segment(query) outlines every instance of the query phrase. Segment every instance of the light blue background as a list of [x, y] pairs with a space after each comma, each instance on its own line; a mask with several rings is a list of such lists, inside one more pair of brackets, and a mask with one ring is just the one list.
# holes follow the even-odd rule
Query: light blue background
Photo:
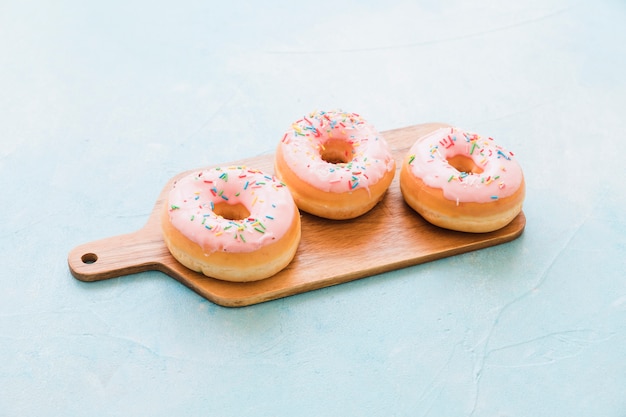
[[[171, 3], [135, 0], [100, 2], [0, 1], [0, 359], [0, 416], [197, 416], [626, 416], [626, 162], [626, 4], [622, 0], [422, 1], [263, 2], [183, 0]], [[193, 168], [271, 153], [288, 125], [311, 110], [336, 108], [360, 113], [381, 131], [435, 120], [492, 136], [516, 154], [527, 177], [526, 233], [511, 243], [250, 307], [233, 309], [216, 306], [162, 273], [151, 272], [95, 283], [81, 283], [71, 276], [66, 261], [69, 250], [79, 244], [135, 230], [143, 226], [162, 187], [173, 175]]]

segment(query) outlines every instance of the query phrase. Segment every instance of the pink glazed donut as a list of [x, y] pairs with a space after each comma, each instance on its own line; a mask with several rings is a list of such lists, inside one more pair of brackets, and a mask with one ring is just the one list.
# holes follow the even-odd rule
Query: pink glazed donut
[[180, 179], [175, 183], [166, 200], [162, 220], [162, 228], [164, 240], [173, 257], [188, 268], [214, 278], [235, 282], [254, 281], [270, 277], [286, 267], [294, 257], [301, 238], [300, 214], [288, 188], [274, 177], [267, 175], [260, 171], [242, 167], [220, 167], [195, 172]]
[[441, 128], [416, 141], [405, 156], [400, 173], [400, 181], [401, 191], [406, 202], [429, 222], [438, 226], [449, 229], [468, 232], [490, 232], [501, 228], [509, 223], [520, 213], [525, 195], [525, 184], [522, 170], [511, 152], [506, 151], [491, 138], [486, 138], [454, 128]]
[[275, 171], [277, 176], [289, 186], [298, 207], [302, 210], [321, 217], [339, 220], [355, 218], [369, 211], [382, 199], [395, 174], [395, 161], [384, 138], [358, 114], [339, 111], [318, 111], [310, 114], [295, 122], [285, 134], [278, 146], [275, 159]]

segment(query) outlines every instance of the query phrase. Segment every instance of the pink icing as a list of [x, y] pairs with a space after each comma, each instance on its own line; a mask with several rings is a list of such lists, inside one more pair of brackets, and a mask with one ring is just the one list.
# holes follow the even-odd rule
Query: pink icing
[[[207, 255], [217, 250], [237, 253], [254, 251], [281, 238], [291, 226], [295, 212], [295, 204], [288, 188], [274, 177], [245, 167], [222, 167], [199, 171], [184, 177], [177, 181], [170, 193], [167, 201], [170, 220], [173, 226], [189, 239], [202, 247]], [[216, 204], [225, 202], [232, 205], [241, 204], [251, 213], [247, 219], [230, 220], [216, 214], [213, 210]]]
[[[285, 134], [280, 144], [286, 164], [303, 180], [316, 188], [327, 192], [342, 193], [360, 188], [368, 189], [370, 185], [376, 183], [388, 172], [394, 169], [394, 161], [386, 141], [373, 127], [357, 114], [338, 111], [320, 111], [312, 113], [295, 122]], [[322, 159], [322, 151], [329, 140], [339, 140], [346, 141], [352, 145], [351, 161], [344, 163], [331, 163]]]
[[[456, 128], [441, 128], [417, 141], [409, 151], [409, 164], [411, 172], [429, 187], [442, 189], [445, 198], [457, 202], [468, 202], [485, 203], [512, 195], [521, 185], [523, 178], [522, 169], [514, 158], [513, 153], [496, 144], [492, 138], [484, 138], [474, 133], [465, 132]], [[477, 166], [484, 171], [480, 173], [469, 173], [461, 172], [449, 164], [447, 159], [457, 155], [461, 155], [471, 158]]]

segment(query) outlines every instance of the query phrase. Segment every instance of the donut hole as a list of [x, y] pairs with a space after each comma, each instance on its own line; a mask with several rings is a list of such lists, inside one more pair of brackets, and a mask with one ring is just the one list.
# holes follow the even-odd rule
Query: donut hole
[[322, 144], [320, 155], [322, 160], [329, 163], [334, 164], [347, 163], [353, 160], [354, 149], [352, 143], [345, 140], [334, 139], [330, 139]]
[[447, 159], [448, 164], [460, 172], [463, 172], [469, 174], [479, 174], [483, 172], [482, 168], [478, 166], [472, 158], [464, 155], [455, 155]]
[[235, 204], [231, 204], [224, 202], [219, 202], [214, 205], [213, 210], [215, 214], [229, 220], [244, 220], [250, 216], [250, 212], [243, 204], [239, 203]]

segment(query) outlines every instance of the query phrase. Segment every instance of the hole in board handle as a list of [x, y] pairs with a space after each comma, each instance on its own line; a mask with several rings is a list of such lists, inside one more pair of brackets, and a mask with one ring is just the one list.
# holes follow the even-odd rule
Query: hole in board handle
[[91, 264], [95, 263], [98, 259], [98, 257], [96, 254], [92, 253], [87, 253], [83, 255], [82, 255], [81, 259], [84, 264]]

